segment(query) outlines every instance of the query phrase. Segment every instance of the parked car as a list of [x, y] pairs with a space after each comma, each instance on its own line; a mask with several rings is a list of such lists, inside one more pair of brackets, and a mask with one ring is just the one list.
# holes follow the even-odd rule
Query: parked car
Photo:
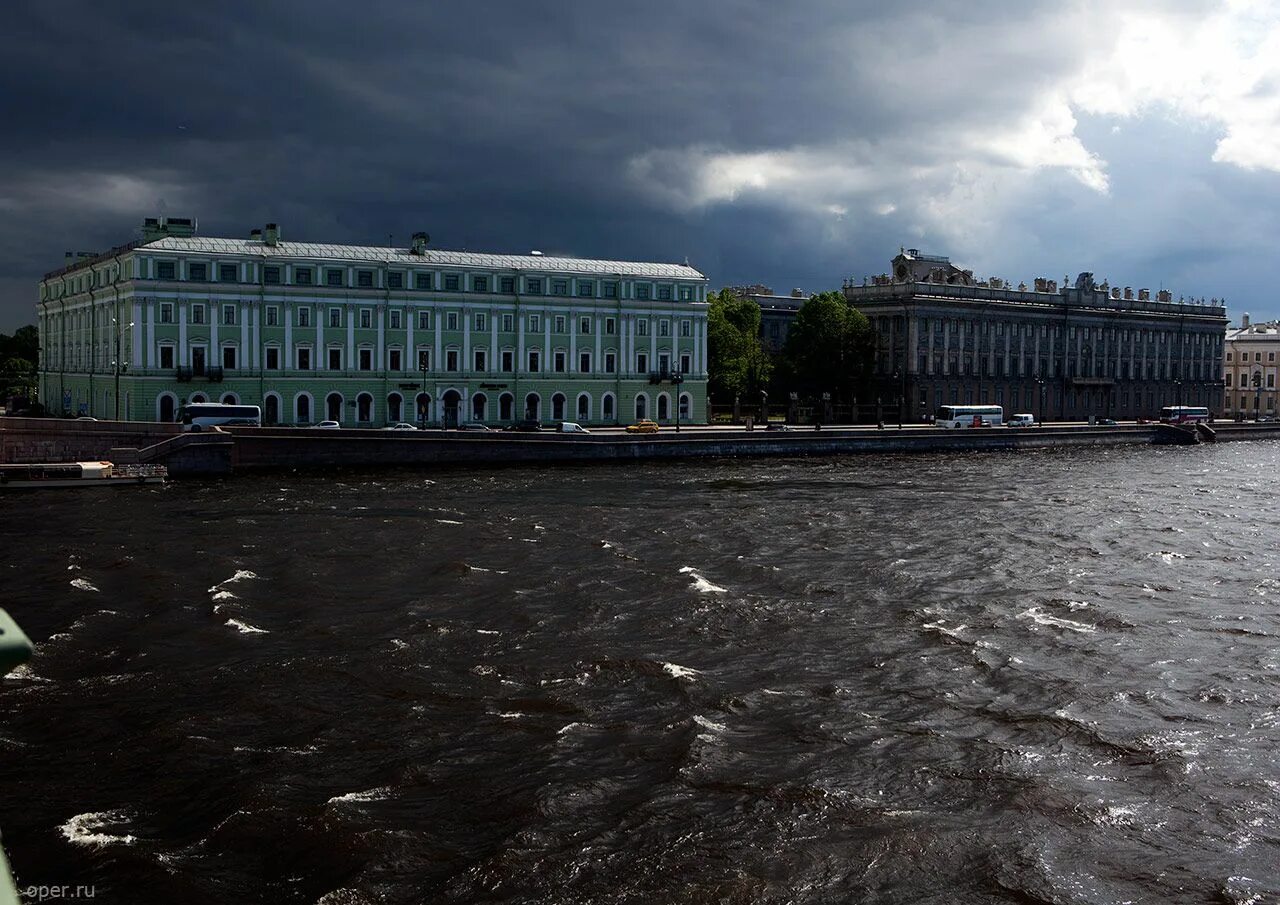
[[479, 422], [462, 422], [457, 425], [457, 430], [461, 431], [476, 432], [489, 432], [493, 429]]
[[629, 425], [624, 429], [628, 433], [654, 433], [659, 431], [659, 425], [655, 422], [651, 420], [641, 420], [633, 424]]
[[406, 422], [397, 422], [399, 423], [382, 428], [382, 430], [393, 431], [418, 430], [416, 425]]
[[574, 422], [569, 422], [561, 422], [559, 426], [559, 432], [564, 433], [590, 433], [590, 431], [579, 424]]
[[1026, 413], [1012, 414], [1005, 423], [1010, 427], [1032, 427], [1035, 423], [1035, 419], [1034, 415]]
[[764, 429], [767, 431], [773, 431], [788, 432], [793, 430], [792, 426], [784, 422], [769, 422]]
[[1118, 423], [1114, 419], [1106, 418], [1097, 418], [1094, 423], [1098, 426], [1114, 426]]
[[541, 423], [534, 419], [524, 419], [508, 426], [505, 430], [512, 432], [540, 432], [542, 429]]
[[339, 422], [332, 420], [325, 420], [314, 425], [318, 429], [340, 429], [340, 425]]

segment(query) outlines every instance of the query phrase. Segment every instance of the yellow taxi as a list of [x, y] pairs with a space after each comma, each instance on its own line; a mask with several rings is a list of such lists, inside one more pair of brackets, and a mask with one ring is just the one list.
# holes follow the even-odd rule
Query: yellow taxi
[[629, 425], [624, 430], [628, 433], [654, 433], [659, 431], [659, 425], [655, 422], [651, 420], [641, 420], [633, 424]]

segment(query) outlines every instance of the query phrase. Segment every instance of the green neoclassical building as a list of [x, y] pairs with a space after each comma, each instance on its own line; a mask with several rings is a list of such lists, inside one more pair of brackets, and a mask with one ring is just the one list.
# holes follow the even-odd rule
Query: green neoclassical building
[[611, 425], [639, 420], [706, 422], [707, 277], [689, 265], [445, 251], [428, 248], [426, 233], [415, 234], [409, 248], [348, 246], [284, 241], [275, 223], [242, 239], [201, 237], [190, 218], [148, 218], [139, 240], [104, 253], [68, 254], [66, 265], [41, 280], [38, 318], [41, 346], [40, 395], [48, 410], [108, 419], [172, 421], [183, 402], [217, 401], [259, 404], [266, 423], [308, 425], [328, 418], [347, 426], [381, 426], [403, 420], [450, 426], [466, 420], [498, 425], [525, 418]]

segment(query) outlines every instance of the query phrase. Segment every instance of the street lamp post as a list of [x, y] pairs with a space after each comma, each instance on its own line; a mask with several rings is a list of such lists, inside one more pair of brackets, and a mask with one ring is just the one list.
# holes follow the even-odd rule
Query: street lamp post
[[675, 393], [675, 431], [680, 433], [680, 411], [681, 405], [680, 388], [683, 381], [683, 375], [677, 371], [671, 376], [670, 381], [673, 386]]
[[1036, 378], [1035, 381], [1039, 388], [1040, 405], [1038, 415], [1039, 424], [1043, 427], [1043, 416], [1045, 407], [1046, 385], [1046, 380], [1043, 378]]
[[[425, 355], [420, 354], [420, 361], [422, 373], [421, 395], [425, 397], [428, 377], [428, 362]], [[427, 411], [428, 403], [423, 399], [419, 399], [419, 409], [421, 425], [421, 429], [426, 429]]]
[[903, 411], [905, 391], [905, 373], [900, 374], [899, 370], [895, 369], [893, 379], [899, 391], [897, 400], [898, 428], [901, 431], [903, 424]]

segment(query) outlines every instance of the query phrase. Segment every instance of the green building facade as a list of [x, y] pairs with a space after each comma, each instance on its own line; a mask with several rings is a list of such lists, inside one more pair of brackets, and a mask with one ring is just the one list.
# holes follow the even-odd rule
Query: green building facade
[[285, 242], [273, 223], [243, 239], [199, 237], [192, 219], [147, 219], [140, 240], [102, 254], [80, 253], [41, 281], [38, 312], [41, 347], [40, 396], [48, 410], [105, 419], [171, 421], [185, 402], [222, 401], [261, 405], [265, 423], [309, 425], [328, 418], [347, 426], [377, 427], [403, 420], [445, 426], [470, 421], [499, 425], [526, 418], [604, 425], [649, 418], [662, 422], [706, 422], [706, 276], [687, 265], [445, 251], [428, 248], [426, 234], [416, 233], [408, 249]]

